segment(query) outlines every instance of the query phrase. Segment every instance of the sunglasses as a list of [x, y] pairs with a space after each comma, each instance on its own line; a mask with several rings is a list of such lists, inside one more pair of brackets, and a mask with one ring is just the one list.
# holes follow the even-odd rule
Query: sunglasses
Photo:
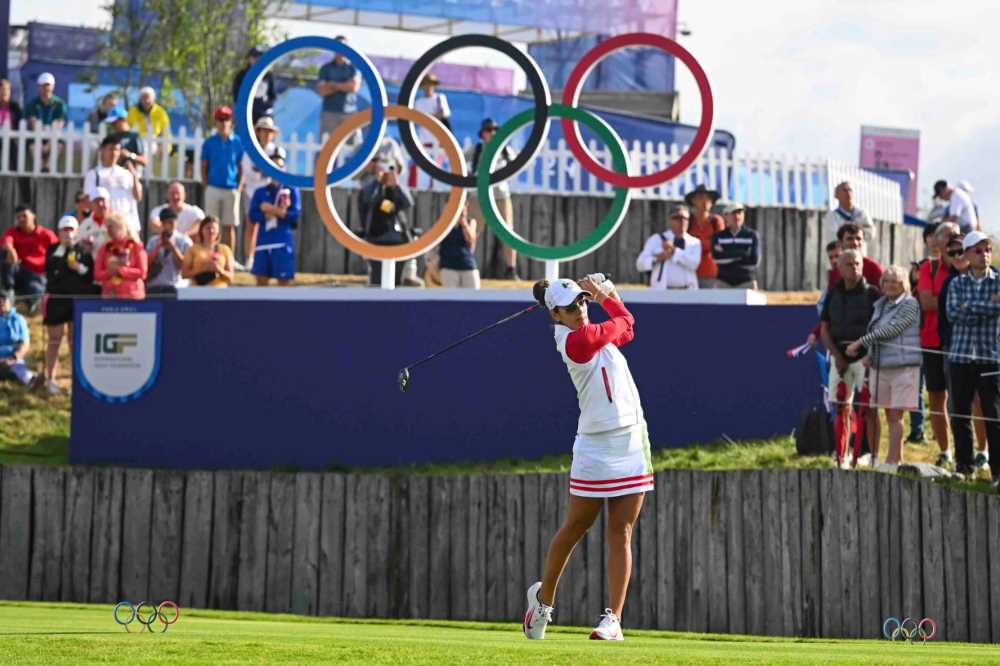
[[950, 257], [955, 258], [959, 257], [963, 255], [963, 251], [959, 248], [955, 249], [949, 250], [945, 253]]

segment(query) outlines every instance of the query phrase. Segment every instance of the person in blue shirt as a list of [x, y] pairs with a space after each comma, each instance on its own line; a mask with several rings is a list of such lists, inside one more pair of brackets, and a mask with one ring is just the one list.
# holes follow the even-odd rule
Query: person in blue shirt
[[25, 385], [31, 384], [35, 374], [29, 371], [25, 363], [25, 358], [29, 348], [30, 338], [27, 322], [24, 317], [15, 311], [13, 302], [14, 294], [8, 291], [0, 291], [0, 380], [14, 379]]
[[206, 215], [218, 217], [222, 227], [221, 242], [231, 248], [236, 248], [236, 229], [241, 218], [240, 196], [243, 185], [242, 160], [244, 150], [239, 136], [234, 132], [232, 108], [226, 106], [221, 106], [214, 111], [214, 118], [217, 131], [205, 140], [202, 147], [201, 178], [205, 191], [203, 209]]
[[[294, 230], [298, 225], [301, 209], [300, 194], [297, 188], [285, 186], [273, 178], [268, 184], [257, 189], [252, 196], [248, 217], [251, 226], [247, 229], [248, 241], [248, 255], [253, 257], [252, 271], [258, 286], [266, 286], [271, 278], [275, 278], [280, 286], [290, 286], [295, 274]], [[267, 156], [280, 169], [284, 169], [286, 153], [282, 147], [274, 147]]]
[[[323, 65], [318, 72], [318, 81], [315, 88], [317, 93], [322, 97], [322, 106], [320, 122], [320, 136], [328, 135], [350, 115], [358, 110], [357, 95], [361, 85], [360, 75], [355, 66], [344, 56], [337, 54], [333, 60]], [[347, 148], [353, 148], [360, 140], [362, 133], [358, 130], [350, 134], [345, 142]], [[341, 34], [335, 39], [346, 44], [347, 38]]]

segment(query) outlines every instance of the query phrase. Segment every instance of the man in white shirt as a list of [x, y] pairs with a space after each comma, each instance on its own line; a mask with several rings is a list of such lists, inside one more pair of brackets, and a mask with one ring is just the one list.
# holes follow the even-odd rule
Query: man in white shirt
[[954, 221], [958, 223], [963, 234], [981, 230], [981, 226], [972, 199], [965, 190], [953, 187], [945, 180], [940, 180], [934, 183], [934, 196], [948, 202], [946, 221]]
[[690, 212], [686, 206], [677, 206], [670, 212], [667, 231], [654, 234], [648, 239], [636, 262], [637, 269], [641, 272], [651, 272], [650, 283], [651, 288], [668, 289], [698, 289], [697, 269], [701, 259], [701, 245], [699, 240], [687, 232], [690, 221]]
[[[447, 98], [443, 93], [436, 92], [436, 88], [441, 81], [433, 74], [427, 74], [420, 84], [421, 94], [413, 103], [414, 109], [435, 117], [450, 129], [450, 119], [451, 113]], [[418, 125], [417, 132], [418, 138], [429, 158], [436, 163], [442, 162], [442, 153], [434, 136], [424, 128]], [[419, 172], [414, 164], [411, 169], [409, 184], [411, 188], [419, 186], [418, 177]], [[434, 182], [426, 175], [428, 188], [432, 186]]]
[[81, 222], [77, 235], [77, 239], [92, 256], [96, 256], [97, 251], [107, 242], [108, 238], [104, 223], [107, 216], [110, 211], [109, 204], [111, 197], [106, 187], [96, 187], [87, 191], [90, 209], [90, 215]]
[[205, 216], [204, 211], [199, 207], [186, 202], [186, 189], [180, 181], [172, 181], [168, 187], [167, 192], [167, 203], [156, 207], [151, 211], [148, 226], [150, 236], [160, 233], [162, 216], [165, 210], [169, 208], [174, 214], [176, 232], [183, 235], [194, 236], [198, 230], [198, 224]]
[[98, 165], [87, 172], [84, 179], [84, 190], [88, 192], [98, 187], [105, 188], [110, 196], [109, 207], [111, 211], [122, 214], [130, 229], [137, 235], [141, 233], [141, 224], [138, 211], [138, 205], [143, 195], [143, 188], [135, 169], [135, 165], [129, 162], [127, 167], [118, 166], [118, 162], [121, 156], [121, 146], [118, 139], [113, 135], [108, 135], [101, 142]]
[[835, 187], [834, 196], [838, 203], [838, 207], [828, 212], [825, 218], [825, 224], [834, 236], [843, 224], [852, 222], [859, 225], [862, 229], [866, 240], [872, 240], [876, 235], [877, 231], [868, 214], [863, 210], [854, 205], [853, 198], [853, 189], [849, 181], [842, 181]]

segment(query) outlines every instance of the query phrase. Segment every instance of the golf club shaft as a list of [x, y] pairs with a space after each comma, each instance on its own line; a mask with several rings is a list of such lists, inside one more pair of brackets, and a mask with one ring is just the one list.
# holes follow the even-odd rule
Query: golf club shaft
[[534, 304], [472, 333], [469, 334], [440, 350], [425, 357], [405, 367], [406, 370], [412, 369], [444, 353], [485, 332], [510, 321], [518, 317], [538, 309], [540, 305]]

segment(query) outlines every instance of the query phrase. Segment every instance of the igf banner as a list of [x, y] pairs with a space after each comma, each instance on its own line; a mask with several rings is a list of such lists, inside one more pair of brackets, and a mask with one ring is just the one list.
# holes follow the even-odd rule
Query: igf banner
[[78, 301], [75, 305], [75, 373], [81, 387], [97, 398], [109, 402], [123, 402], [137, 398], [150, 388], [157, 378], [160, 362], [162, 306], [160, 302], [142, 301]]

